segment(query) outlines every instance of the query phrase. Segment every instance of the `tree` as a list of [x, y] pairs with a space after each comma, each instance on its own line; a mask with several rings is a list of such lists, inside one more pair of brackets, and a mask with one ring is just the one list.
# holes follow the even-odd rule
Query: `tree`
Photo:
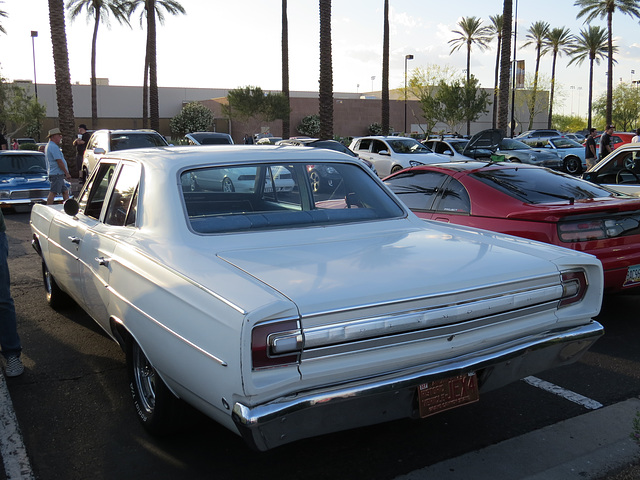
[[[500, 73], [498, 107], [498, 115], [497, 128], [506, 133], [508, 123], [509, 101], [510, 86], [511, 58], [511, 41], [504, 41], [501, 48]], [[504, 0], [503, 5], [503, 22], [502, 39], [511, 39], [513, 18], [512, 14], [513, 10], [512, 0]]]
[[319, 115], [315, 114], [311, 115], [308, 115], [303, 118], [297, 128], [298, 133], [311, 137], [318, 137], [320, 130], [320, 120]]
[[640, 18], [640, 5], [639, 0], [576, 0], [574, 5], [581, 8], [576, 18], [585, 17], [585, 23], [589, 23], [597, 17], [607, 19], [607, 40], [608, 62], [606, 124], [612, 124], [612, 106], [614, 49], [613, 42], [612, 18], [615, 10], [633, 17]]
[[320, 20], [320, 64], [319, 87], [319, 106], [320, 126], [319, 139], [332, 139], [333, 135], [333, 84], [331, 42], [331, 0], [319, 0]]
[[468, 80], [461, 81], [457, 79], [450, 81], [441, 80], [438, 86], [437, 92], [433, 98], [432, 108], [434, 109], [439, 121], [446, 124], [450, 132], [456, 132], [459, 125], [465, 122], [475, 121], [482, 113], [486, 113], [486, 107], [488, 103], [489, 95], [483, 90], [479, 88], [479, 81], [473, 76]]
[[[492, 29], [482, 25], [482, 20], [474, 16], [469, 17], [464, 17], [458, 22], [459, 30], [452, 30], [459, 36], [447, 42], [452, 45], [451, 53], [458, 50], [463, 46], [466, 46], [467, 53], [466, 68], [466, 81], [470, 82], [470, 60], [472, 45], [476, 45], [481, 51], [487, 48], [493, 37]], [[467, 124], [467, 135], [470, 135], [470, 121]]]
[[529, 121], [542, 113], [546, 112], [548, 104], [546, 98], [540, 96], [534, 87], [534, 82], [539, 89], [546, 90], [550, 88], [550, 79], [545, 75], [539, 75], [536, 78], [535, 74], [526, 74], [524, 82], [524, 89], [518, 90], [515, 97], [514, 112], [514, 118], [517, 124], [525, 125], [526, 119], [519, 118], [519, 114], [526, 111]]
[[557, 56], [564, 54], [569, 54], [573, 46], [573, 37], [568, 28], [563, 27], [559, 28], [554, 28], [548, 31], [546, 38], [544, 40], [544, 49], [543, 54], [550, 52], [552, 53], [552, 64], [551, 83], [548, 118], [548, 123], [547, 127], [551, 128], [552, 122], [554, 99], [556, 67]]
[[223, 113], [230, 118], [239, 120], [243, 123], [253, 124], [252, 128], [257, 129], [257, 125], [262, 122], [269, 122], [279, 119], [283, 119], [286, 115], [290, 114], [290, 109], [283, 94], [279, 93], [267, 93], [266, 95], [260, 87], [246, 86], [246, 87], [234, 89], [229, 91], [227, 97], [227, 105], [223, 105]]
[[173, 135], [181, 137], [188, 133], [203, 131], [208, 131], [212, 125], [214, 120], [213, 112], [198, 102], [191, 102], [184, 106], [179, 114], [173, 117], [170, 122], [170, 128]]
[[[289, 68], [288, 43], [288, 28], [287, 5], [287, 0], [282, 0], [282, 91], [286, 100], [288, 112], [290, 111]], [[290, 114], [289, 113], [283, 118], [282, 135], [283, 139], [288, 139], [290, 136]]]
[[120, 24], [125, 23], [129, 25], [127, 17], [127, 12], [125, 4], [118, 0], [68, 0], [67, 7], [72, 22], [85, 9], [88, 20], [93, 18], [94, 23], [92, 39], [91, 60], [91, 94], [92, 116], [92, 126], [97, 127], [98, 112], [97, 103], [96, 62], [96, 48], [99, 23], [104, 22], [108, 26], [110, 12]]
[[0, 78], [0, 89], [2, 90], [0, 106], [0, 124], [6, 126], [11, 125], [12, 130], [6, 132], [8, 136], [15, 137], [21, 130], [25, 129], [32, 133], [27, 133], [27, 137], [33, 135], [35, 138], [39, 136], [39, 127], [41, 123], [46, 116], [46, 107], [38, 102], [34, 97], [27, 94], [24, 88], [13, 84], [6, 84], [2, 78]]
[[383, 49], [382, 80], [382, 86], [381, 117], [381, 121], [382, 135], [389, 135], [390, 112], [389, 97], [389, 4], [388, 0], [384, 0], [383, 31]]
[[584, 130], [585, 126], [585, 118], [575, 115], [567, 116], [569, 115], [559, 115], [555, 114], [553, 118], [552, 128], [557, 130], [561, 132], [574, 132]]
[[[0, 10], [0, 17], [4, 18], [8, 18], [8, 14], [4, 10]], [[0, 23], [0, 32], [6, 34], [6, 31], [4, 27]], [[4, 1], [0, 1], [0, 3], [4, 3]]]
[[185, 10], [179, 2], [175, 0], [125, 0], [129, 16], [136, 10], [138, 6], [143, 6], [140, 18], [141, 26], [144, 18], [146, 20], [147, 34], [145, 56], [143, 87], [143, 126], [148, 127], [147, 118], [149, 118], [151, 129], [159, 130], [159, 101], [157, 79], [156, 23], [156, 16], [161, 25], [164, 24], [165, 18], [163, 10], [172, 15], [185, 14]]
[[[574, 45], [570, 53], [571, 59], [568, 65], [575, 63], [580, 66], [585, 59], [589, 59], [589, 81], [588, 104], [588, 118], [587, 127], [589, 130], [592, 126], [592, 109], [593, 87], [593, 66], [594, 62], [599, 65], [601, 59], [606, 58], [608, 53], [607, 33], [603, 28], [599, 27], [589, 26], [589, 28], [581, 30], [580, 34], [574, 37]], [[617, 51], [616, 46], [613, 51]]]
[[[538, 88], [538, 79], [540, 60], [546, 51], [543, 49], [544, 43], [549, 31], [550, 26], [547, 22], [537, 21], [528, 28], [526, 38], [530, 39], [523, 45], [523, 48], [531, 45], [535, 45], [536, 51], [536, 62], [533, 85], [532, 84], [533, 94], [533, 103], [535, 105]], [[529, 130], [533, 128], [533, 117], [530, 115], [528, 128]]]
[[63, 142], [62, 146], [63, 154], [67, 160], [69, 169], [73, 176], [77, 176], [78, 168], [75, 161], [76, 152], [72, 143], [75, 136], [75, 121], [74, 116], [72, 90], [71, 86], [68, 53], [65, 24], [65, 10], [63, 0], [48, 0], [51, 37], [53, 53], [57, 103], [59, 119], [59, 126], [63, 135]]
[[490, 16], [491, 23], [490, 27], [492, 34], [497, 40], [496, 57], [495, 67], [494, 84], [493, 105], [492, 128], [496, 128], [497, 121], [498, 99], [500, 58], [502, 41], [503, 19], [502, 14]]
[[[640, 119], [640, 100], [636, 86], [625, 83], [620, 83], [614, 88], [612, 98], [612, 121], [620, 131], [630, 131], [635, 129]], [[602, 115], [606, 114], [607, 101], [606, 92], [596, 100], [593, 105], [594, 110], [597, 114]]]

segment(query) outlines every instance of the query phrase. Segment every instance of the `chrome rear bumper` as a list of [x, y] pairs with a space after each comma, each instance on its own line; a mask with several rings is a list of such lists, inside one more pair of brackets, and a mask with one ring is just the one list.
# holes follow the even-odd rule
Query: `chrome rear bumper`
[[265, 404], [250, 406], [238, 402], [233, 405], [232, 417], [240, 434], [251, 447], [263, 451], [301, 439], [342, 430], [403, 418], [418, 418], [417, 388], [420, 384], [465, 373], [477, 372], [480, 392], [486, 392], [533, 374], [558, 366], [576, 362], [605, 331], [596, 320], [586, 325], [562, 330], [549, 331], [508, 344], [477, 352], [467, 356], [450, 359], [434, 364], [424, 365], [410, 370], [304, 392], [276, 399]]

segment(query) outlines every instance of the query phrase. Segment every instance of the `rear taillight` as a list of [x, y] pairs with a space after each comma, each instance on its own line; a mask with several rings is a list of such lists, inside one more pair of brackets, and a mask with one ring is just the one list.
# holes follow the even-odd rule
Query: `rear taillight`
[[562, 280], [563, 294], [558, 307], [566, 306], [581, 301], [585, 295], [588, 287], [588, 283], [586, 277], [585, 272], [580, 270], [581, 271], [571, 271], [562, 273]]
[[252, 354], [252, 365], [253, 369], [267, 368], [297, 363], [302, 349], [303, 342], [301, 329], [297, 320], [286, 320], [256, 326], [252, 332], [252, 340], [251, 344]]
[[602, 239], [607, 238], [604, 223], [600, 220], [594, 220], [592, 221], [570, 222], [558, 224], [558, 229], [559, 237], [562, 242], [576, 242]]

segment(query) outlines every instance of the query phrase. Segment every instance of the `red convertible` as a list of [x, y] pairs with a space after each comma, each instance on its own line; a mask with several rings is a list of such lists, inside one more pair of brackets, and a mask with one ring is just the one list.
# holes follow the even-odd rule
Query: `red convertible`
[[640, 284], [640, 198], [628, 196], [557, 171], [523, 164], [479, 162], [453, 162], [409, 168], [388, 177], [383, 180], [409, 208], [421, 218], [474, 227], [513, 235], [561, 246], [595, 255], [603, 264], [606, 292], [636, 289]]

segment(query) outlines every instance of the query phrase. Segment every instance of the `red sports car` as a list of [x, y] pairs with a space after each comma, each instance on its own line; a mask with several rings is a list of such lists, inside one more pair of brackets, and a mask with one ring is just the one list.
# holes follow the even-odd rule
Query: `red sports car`
[[628, 196], [554, 170], [524, 164], [477, 162], [452, 162], [448, 163], [409, 168], [385, 178], [384, 181], [408, 207], [420, 217], [490, 230], [562, 246], [595, 255], [604, 265], [605, 291], [612, 292], [640, 287], [640, 198]]

